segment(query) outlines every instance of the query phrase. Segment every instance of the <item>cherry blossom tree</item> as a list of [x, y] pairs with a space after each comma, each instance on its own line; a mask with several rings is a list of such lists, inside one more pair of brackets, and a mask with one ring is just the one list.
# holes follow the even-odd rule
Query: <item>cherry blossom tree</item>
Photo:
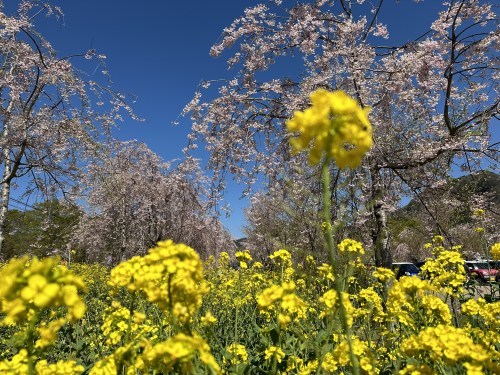
[[[446, 177], [454, 163], [461, 163], [463, 168], [478, 168], [486, 160], [491, 165], [498, 166], [498, 144], [490, 141], [490, 127], [498, 113], [498, 21], [489, 2], [476, 0], [445, 1], [428, 29], [410, 31], [417, 36], [413, 41], [402, 44], [394, 42], [384, 18], [386, 8], [399, 6], [397, 2], [379, 0], [375, 2], [342, 0], [336, 1], [319, 0], [304, 2], [272, 0], [249, 8], [224, 31], [220, 41], [210, 49], [213, 56], [229, 55], [228, 67], [235, 70], [234, 77], [218, 85], [218, 93], [213, 100], [203, 100], [206, 89], [219, 81], [208, 81], [202, 85], [184, 111], [192, 119], [192, 148], [204, 143], [210, 154], [209, 166], [220, 179], [229, 171], [250, 187], [263, 176], [269, 188], [280, 186], [278, 182], [290, 176], [297, 164], [297, 156], [290, 153], [284, 122], [296, 111], [308, 106], [309, 94], [319, 88], [342, 89], [357, 99], [361, 107], [371, 107], [370, 119], [374, 130], [374, 147], [361, 166], [355, 171], [339, 170], [340, 175], [355, 173], [356, 186], [346, 185], [350, 191], [356, 208], [350, 221], [368, 230], [377, 265], [391, 263], [386, 214], [396, 207], [402, 194], [412, 195]], [[332, 213], [334, 220], [343, 219], [344, 209]]]
[[[4, 233], [4, 226], [12, 187], [16, 180], [23, 179], [22, 185], [29, 191], [51, 196], [57, 191], [69, 194], [71, 185], [78, 176], [79, 168], [87, 157], [100, 151], [100, 144], [117, 120], [121, 119], [123, 111], [133, 114], [122, 95], [111, 90], [102, 61], [104, 57], [97, 55], [92, 51], [77, 55], [60, 57], [49, 42], [35, 28], [37, 17], [44, 15], [57, 17], [62, 14], [59, 8], [37, 1], [26, 0], [20, 1], [16, 14], [7, 15], [2, 1], [0, 5], [0, 155], [1, 173], [0, 240], [0, 256]], [[79, 72], [85, 63], [91, 63], [94, 70], [100, 67], [105, 74], [101, 79], [89, 79]], [[80, 58], [78, 69], [73, 65], [76, 58]]]
[[[246, 242], [253, 252], [261, 255], [265, 258], [277, 249], [285, 247], [301, 251], [304, 255], [315, 254], [317, 258], [326, 257], [327, 253], [323, 239], [322, 197], [320, 179], [320, 171], [304, 162], [298, 157], [289, 162], [290, 170], [285, 178], [276, 178], [273, 184], [264, 191], [256, 193], [250, 200], [250, 205], [246, 211], [246, 217], [248, 224], [245, 229], [247, 237]], [[331, 209], [331, 215], [337, 219], [334, 224], [337, 239], [348, 237], [370, 242], [369, 228], [366, 224], [369, 213], [361, 206], [362, 202], [359, 197], [362, 193], [363, 182], [366, 176], [356, 171], [341, 171], [332, 165], [331, 170], [332, 180]]]
[[104, 261], [109, 264], [115, 264], [134, 255], [143, 254], [161, 240], [170, 239], [188, 244], [194, 248], [204, 257], [222, 250], [230, 250], [233, 246], [230, 238], [219, 221], [207, 215], [204, 204], [199, 195], [199, 186], [194, 181], [202, 182], [199, 174], [195, 181], [190, 178], [199, 168], [193, 160], [188, 159], [173, 168], [148, 148], [145, 144], [134, 141], [127, 142], [115, 142], [109, 153], [88, 166], [83, 183], [85, 200], [85, 211], [75, 234], [75, 245], [86, 259]]
[[291, 248], [302, 249], [311, 253], [322, 252], [323, 248], [321, 230], [317, 224], [321, 221], [320, 214], [317, 210], [318, 203], [306, 201], [312, 199], [318, 200], [318, 196], [301, 192], [297, 195], [285, 189], [288, 194], [283, 194], [283, 190], [272, 188], [265, 192], [259, 192], [252, 196], [250, 205], [246, 210], [246, 217], [248, 224], [245, 230], [247, 237], [245, 243], [251, 249], [254, 256], [264, 260], [278, 248]]

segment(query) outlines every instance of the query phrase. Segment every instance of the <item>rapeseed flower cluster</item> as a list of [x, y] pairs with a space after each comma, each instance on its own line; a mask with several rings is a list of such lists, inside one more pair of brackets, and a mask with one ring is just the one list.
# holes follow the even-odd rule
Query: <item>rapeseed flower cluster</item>
[[359, 242], [355, 240], [347, 238], [347, 239], [342, 240], [338, 245], [338, 247], [340, 254], [350, 254], [363, 255], [365, 252], [362, 244]]
[[290, 267], [292, 264], [292, 257], [289, 251], [285, 249], [281, 249], [276, 251], [271, 255], [269, 257], [274, 263], [278, 265], [282, 265], [284, 267]]
[[[347, 341], [344, 340], [338, 344], [333, 351], [326, 354], [323, 362], [322, 363], [322, 368], [328, 372], [326, 373], [339, 373], [340, 368], [344, 368], [352, 364], [349, 355], [349, 346]], [[356, 338], [353, 341], [353, 350], [355, 355], [360, 358], [360, 367], [363, 374], [377, 374], [378, 372], [374, 364], [375, 358], [365, 342], [364, 342]]]
[[426, 280], [422, 280], [416, 277], [403, 277], [399, 280], [395, 281], [388, 294], [387, 305], [388, 318], [398, 324], [409, 328], [412, 330], [418, 329], [420, 325], [435, 325], [441, 323], [450, 323], [451, 317], [448, 306], [438, 297], [434, 294], [437, 290]]
[[[86, 289], [82, 279], [74, 275], [64, 266], [59, 264], [59, 258], [48, 258], [41, 260], [34, 258], [24, 257], [12, 260], [1, 270], [2, 281], [0, 289], [1, 312], [6, 313], [1, 323], [6, 325], [27, 322], [38, 312], [46, 309], [62, 307], [66, 307], [67, 311], [64, 321], [75, 321], [83, 317], [86, 307], [78, 292]], [[52, 325], [54, 330], [56, 325]]]
[[103, 334], [106, 338], [106, 344], [110, 347], [120, 344], [126, 335], [130, 335], [129, 339], [138, 340], [147, 337], [151, 340], [154, 340], [158, 331], [158, 327], [156, 327], [150, 319], [147, 319], [144, 313], [137, 311], [133, 311], [132, 314], [129, 308], [125, 308], [117, 301], [113, 301], [111, 306], [105, 309], [104, 314], [104, 322], [101, 328]]
[[492, 330], [496, 330], [500, 328], [500, 301], [489, 303], [487, 303], [484, 298], [479, 298], [477, 299], [471, 299], [467, 301], [462, 304], [461, 309], [462, 313], [471, 316], [482, 319], [483, 323], [487, 327]]
[[465, 262], [460, 253], [456, 250], [447, 250], [439, 246], [438, 250], [432, 251], [436, 258], [432, 259], [428, 259], [425, 264], [421, 267], [421, 275], [425, 278], [435, 287], [454, 297], [458, 297], [464, 291], [463, 287], [467, 279], [464, 264]]
[[498, 243], [493, 244], [491, 247], [490, 251], [491, 255], [494, 260], [500, 260], [500, 243], [496, 242]]
[[359, 291], [354, 297], [354, 298], [357, 303], [356, 308], [353, 309], [353, 313], [354, 317], [364, 319], [369, 319], [376, 323], [384, 323], [386, 316], [383, 306], [383, 301], [381, 297], [375, 290], [373, 286], [371, 286], [366, 288]]
[[271, 360], [275, 359], [280, 364], [285, 356], [285, 355], [284, 351], [280, 348], [275, 346], [270, 346], [270, 347], [266, 349], [264, 353], [265, 355], [265, 360]]
[[84, 366], [77, 364], [75, 360], [63, 361], [59, 361], [53, 364], [49, 364], [46, 360], [39, 360], [36, 365], [36, 371], [38, 375], [77, 375], [81, 374], [84, 370]]
[[202, 263], [196, 251], [183, 244], [174, 244], [171, 240], [159, 242], [145, 257], [134, 257], [120, 264], [111, 271], [109, 285], [115, 288], [124, 287], [131, 293], [138, 291], [145, 293], [149, 301], [155, 303], [168, 316], [175, 319], [182, 324], [187, 323], [201, 305], [202, 295], [208, 292], [208, 286], [204, 279]]
[[146, 345], [142, 355], [142, 360], [144, 364], [142, 370], [154, 369], [163, 373], [170, 373], [176, 368], [180, 368], [181, 372], [187, 374], [197, 373], [194, 369], [193, 360], [197, 355], [201, 362], [206, 365], [210, 369], [212, 373], [217, 374], [221, 372], [220, 368], [210, 351], [210, 347], [199, 335], [188, 335], [181, 333], [169, 338], [165, 341], [154, 345]]
[[483, 369], [488, 366], [491, 371], [494, 368], [499, 369], [499, 367], [494, 365], [484, 347], [474, 342], [463, 329], [447, 325], [440, 324], [434, 327], [428, 327], [419, 332], [419, 333], [408, 338], [401, 344], [401, 351], [410, 358], [409, 363], [418, 361], [425, 364], [434, 371], [458, 364], [466, 368], [468, 374], [483, 373]]
[[319, 365], [319, 361], [314, 359], [307, 362], [300, 358], [296, 356], [290, 355], [287, 360], [287, 366], [285, 374], [292, 374], [309, 375], [316, 374], [318, 370]]
[[305, 319], [307, 315], [307, 305], [303, 300], [294, 293], [295, 289], [295, 283], [291, 282], [286, 282], [281, 285], [272, 285], [257, 295], [257, 301], [260, 312], [270, 319], [273, 313], [277, 313], [279, 322], [281, 326], [285, 326], [293, 320], [297, 319], [298, 320]]
[[248, 263], [252, 261], [252, 258], [249, 251], [247, 250], [243, 251], [238, 251], [235, 253], [235, 257], [239, 262], [240, 268], [244, 269], [248, 268]]
[[245, 346], [241, 344], [237, 343], [233, 343], [227, 347], [226, 351], [228, 359], [224, 358], [225, 363], [229, 363], [233, 365], [241, 364], [242, 363], [246, 363], [248, 359], [248, 354]]
[[[323, 318], [328, 316], [339, 315], [340, 304], [339, 293], [335, 290], [331, 289], [324, 293], [318, 300], [320, 307], [320, 311], [319, 318]], [[354, 308], [351, 302], [349, 294], [346, 292], [342, 292], [341, 296], [343, 305], [347, 315], [347, 321], [349, 326], [351, 326], [353, 322], [353, 318]]]
[[217, 322], [217, 318], [213, 315], [211, 311], [207, 311], [204, 316], [201, 317], [200, 320], [202, 326], [206, 327], [216, 323]]
[[[73, 360], [65, 361], [59, 361], [50, 365], [44, 358], [36, 363], [35, 369], [37, 375], [79, 375], [84, 371], [84, 367]], [[29, 373], [28, 366], [28, 351], [25, 349], [21, 349], [17, 354], [13, 356], [12, 360], [0, 361], [0, 374], [11, 375], [25, 375]]]
[[13, 356], [11, 360], [5, 359], [7, 360], [0, 361], [0, 375], [24, 375], [28, 373], [28, 353], [26, 349], [21, 349], [18, 353]]
[[319, 89], [311, 94], [311, 106], [303, 111], [295, 111], [292, 118], [286, 122], [288, 132], [300, 133], [289, 141], [295, 152], [309, 149], [309, 160], [311, 164], [318, 164], [324, 152], [330, 158], [334, 159], [339, 168], [354, 167], [358, 166], [366, 153], [372, 147], [372, 129], [368, 117], [369, 110], [358, 106], [357, 102], [342, 91], [331, 92], [323, 89]]
[[135, 375], [144, 367], [144, 363], [141, 357], [137, 353], [137, 347], [144, 343], [134, 343], [132, 342], [118, 348], [111, 354], [96, 362], [89, 372], [89, 375], [108, 375], [122, 373], [128, 375]]
[[[406, 277], [396, 280], [392, 271], [382, 268], [363, 270], [355, 268], [352, 276], [360, 281], [355, 284], [346, 284], [346, 290], [340, 293], [335, 289], [335, 281], [346, 278], [346, 273], [335, 273], [332, 266], [308, 256], [303, 265], [292, 259], [292, 253], [283, 249], [270, 255], [271, 267], [256, 267], [249, 250], [235, 254], [236, 260], [247, 263], [247, 267], [230, 267], [234, 260], [229, 255], [211, 260], [203, 271], [201, 262], [184, 247], [168, 242], [159, 245], [145, 256], [132, 259], [111, 271], [108, 282], [112, 289], [88, 293], [88, 303], [102, 312], [101, 320], [92, 320], [100, 314], [91, 310], [67, 332], [82, 332], [79, 341], [86, 342], [84, 352], [92, 351], [95, 355], [86, 357], [77, 351], [60, 352], [56, 357], [45, 358], [48, 348], [40, 344], [35, 355], [23, 348], [6, 350], [6, 337], [0, 338], [0, 374], [80, 374], [86, 369], [92, 375], [123, 373], [129, 375], [156, 373], [197, 374], [201, 373], [236, 374], [259, 372], [288, 375], [307, 374], [353, 374], [357, 365], [360, 374], [400, 373], [405, 374], [443, 374], [447, 373], [490, 374], [498, 373], [499, 356], [500, 302], [489, 302], [482, 298], [463, 301], [453, 312], [447, 302], [448, 293], [442, 293], [454, 283], [454, 277], [439, 278], [437, 269], [428, 267], [429, 279]], [[179, 319], [154, 298], [150, 288], [160, 289], [174, 279], [178, 270], [209, 290], [203, 293], [203, 298], [190, 308], [189, 319]], [[66, 307], [59, 306], [62, 310], [37, 323], [34, 343], [46, 337], [47, 342], [55, 342], [49, 332], [60, 330], [59, 335], [68, 333], [60, 328]], [[433, 242], [437, 258], [447, 266], [441, 271], [449, 272], [462, 262], [456, 250], [446, 250], [440, 242]], [[362, 246], [354, 241], [345, 239], [338, 248], [341, 255], [358, 257], [362, 252]], [[185, 299], [163, 295], [163, 301], [193, 301], [192, 296]], [[343, 308], [350, 334], [348, 335], [340, 315]], [[6, 327], [23, 331], [25, 324], [19, 321], [16, 326]], [[186, 290], [192, 290], [170, 288], [171, 295]], [[75, 265], [86, 276], [89, 272], [83, 267]], [[175, 258], [175, 268], [169, 267]], [[359, 272], [369, 272], [361, 278]], [[465, 297], [457, 290], [459, 299]]]
[[11, 261], [0, 270], [0, 312], [3, 316], [0, 325], [8, 327], [19, 327], [19, 331], [14, 336], [14, 341], [25, 340], [26, 344], [15, 344], [20, 350], [13, 355], [11, 359], [0, 360], [0, 373], [17, 373], [30, 374], [36, 372], [40, 374], [58, 373], [65, 374], [74, 374], [83, 372], [83, 367], [78, 365], [73, 361], [60, 361], [54, 364], [49, 364], [46, 360], [36, 361], [48, 348], [55, 343], [61, 328], [68, 323], [74, 323], [84, 316], [86, 309], [85, 303], [78, 293], [84, 290], [85, 286], [82, 279], [71, 273], [66, 266], [60, 264], [59, 258], [48, 258], [41, 260], [37, 258], [22, 257]]
[[490, 353], [496, 353], [494, 358], [498, 362], [500, 362], [500, 353], [495, 350], [499, 342], [500, 322], [500, 301], [487, 303], [484, 298], [479, 298], [477, 299], [469, 299], [461, 305], [461, 311], [465, 319], [464, 323], [462, 327], [468, 332], [470, 336], [480, 343], [486, 348], [490, 349]]
[[393, 271], [387, 268], [381, 267], [377, 267], [373, 273], [372, 274], [379, 282], [384, 283], [388, 282], [391, 280], [395, 280], [395, 275]]
[[335, 281], [334, 271], [332, 266], [326, 263], [323, 263], [317, 267], [317, 270], [319, 274], [320, 280], [328, 282], [328, 281], [333, 282]]
[[[143, 257], [134, 257], [111, 270], [108, 284], [113, 288], [114, 301], [104, 312], [104, 322], [101, 328], [108, 347], [116, 347], [113, 352], [96, 363], [91, 370], [90, 375], [113, 374], [123, 370], [127, 374], [146, 373], [150, 371], [170, 372], [179, 369], [184, 373], [195, 373], [201, 371], [196, 364], [197, 359], [214, 373], [220, 373], [220, 368], [210, 352], [210, 348], [203, 338], [190, 330], [189, 326], [192, 322], [202, 302], [202, 295], [209, 291], [203, 273], [203, 268], [198, 254], [191, 248], [182, 244], [176, 244], [171, 241], [162, 241]], [[157, 317], [156, 322], [139, 309], [144, 309], [144, 300], [141, 304], [141, 296], [160, 309], [164, 317]], [[128, 290], [131, 299], [126, 308], [117, 299], [123, 289]], [[208, 312], [200, 322], [212, 323], [217, 320]]]

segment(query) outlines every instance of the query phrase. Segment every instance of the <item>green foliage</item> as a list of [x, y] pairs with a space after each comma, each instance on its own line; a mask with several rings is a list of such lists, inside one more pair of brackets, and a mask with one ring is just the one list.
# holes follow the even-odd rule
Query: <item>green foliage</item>
[[[484, 241], [496, 241], [500, 224], [499, 218], [496, 207], [500, 204], [500, 175], [485, 171], [454, 179], [450, 179], [447, 183], [439, 187], [426, 189], [404, 207], [395, 211], [388, 220], [393, 256], [397, 261], [422, 261], [431, 254], [423, 248], [428, 238], [436, 233], [442, 234], [450, 245], [463, 244], [462, 252], [466, 258], [471, 259], [484, 256]], [[475, 209], [482, 209], [485, 214], [480, 217], [474, 215]], [[483, 228], [485, 233], [479, 233], [475, 230], [479, 227]]]
[[67, 247], [74, 229], [78, 222], [81, 215], [80, 209], [75, 206], [53, 199], [48, 201], [36, 204], [29, 210], [24, 211], [16, 210], [9, 210], [7, 214], [5, 235], [5, 239], [2, 250], [6, 259], [27, 254], [40, 257], [57, 254], [66, 257], [69, 249]]

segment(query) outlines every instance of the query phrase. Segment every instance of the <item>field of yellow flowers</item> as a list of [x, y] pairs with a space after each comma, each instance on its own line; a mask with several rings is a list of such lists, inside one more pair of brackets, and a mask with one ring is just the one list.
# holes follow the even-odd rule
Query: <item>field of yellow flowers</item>
[[[109, 271], [100, 265], [64, 265], [56, 258], [38, 259], [25, 257], [12, 260], [0, 268], [0, 374], [111, 374], [355, 374], [500, 374], [500, 308], [498, 284], [490, 285], [489, 301], [467, 291], [464, 261], [457, 247], [446, 249], [439, 235], [429, 245], [434, 255], [422, 268], [421, 277], [403, 277], [397, 281], [391, 269], [364, 267], [362, 244], [349, 238], [335, 245], [330, 212], [330, 163], [335, 162], [339, 168], [356, 168], [372, 145], [372, 132], [367, 108], [360, 108], [357, 102], [340, 91], [319, 90], [311, 94], [311, 107], [295, 114], [285, 125], [296, 136], [290, 140], [294, 152], [308, 151], [310, 164], [322, 163], [323, 227], [329, 262], [323, 263], [310, 256], [299, 262], [286, 249], [278, 250], [262, 263], [253, 260], [250, 251], [237, 251], [233, 260], [225, 252], [203, 264], [195, 250], [185, 245], [162, 241], [145, 256], [135, 256]], [[490, 248], [492, 258], [500, 259], [500, 242]]]
[[[225, 253], [203, 264], [194, 250], [187, 246], [169, 241], [161, 242], [145, 256], [132, 258], [109, 271], [101, 265], [72, 264], [69, 269], [56, 258], [38, 259], [20, 258], [3, 265], [0, 271], [1, 324], [0, 329], [0, 374], [352, 374], [500, 374], [500, 302], [468, 297], [463, 260], [456, 248], [446, 249], [436, 240], [433, 245], [434, 258], [427, 261], [422, 271], [424, 278], [406, 277], [396, 280], [392, 271], [382, 268], [366, 268], [362, 261], [364, 250], [359, 242], [347, 239], [338, 244], [340, 272], [310, 256], [297, 265], [287, 250], [278, 250], [263, 264], [253, 260], [249, 251], [236, 252], [234, 260]], [[500, 243], [490, 250], [498, 252]]]

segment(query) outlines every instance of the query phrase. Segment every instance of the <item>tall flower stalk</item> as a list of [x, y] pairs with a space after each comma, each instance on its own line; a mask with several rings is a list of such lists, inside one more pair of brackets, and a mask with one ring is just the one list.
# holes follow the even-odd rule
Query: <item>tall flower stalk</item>
[[323, 218], [322, 226], [330, 262], [334, 271], [334, 285], [338, 298], [339, 309], [342, 328], [347, 340], [354, 374], [360, 374], [359, 362], [353, 350], [353, 341], [346, 304], [344, 298], [346, 286], [339, 269], [335, 265], [339, 259], [334, 238], [334, 230], [331, 219], [330, 188], [330, 172], [329, 167], [332, 159], [340, 169], [347, 168], [355, 168], [360, 164], [365, 154], [372, 147], [372, 130], [368, 117], [369, 109], [359, 107], [356, 101], [342, 91], [329, 92], [323, 89], [319, 89], [311, 94], [311, 106], [303, 111], [296, 111], [291, 119], [286, 122], [288, 131], [298, 134], [290, 140], [293, 152], [308, 151], [309, 162], [313, 165], [322, 162]]

